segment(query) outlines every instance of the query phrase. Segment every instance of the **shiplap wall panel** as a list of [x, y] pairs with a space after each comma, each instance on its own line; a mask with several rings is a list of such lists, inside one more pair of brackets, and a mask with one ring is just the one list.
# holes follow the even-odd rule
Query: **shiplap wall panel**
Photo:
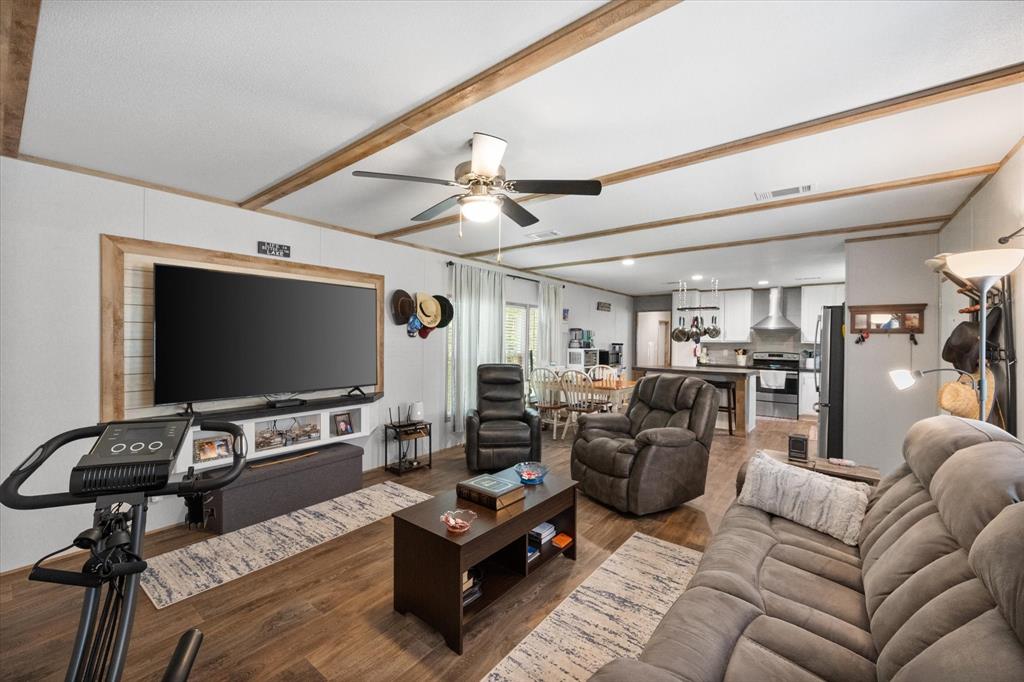
[[[123, 310], [125, 325], [124, 362], [124, 400], [126, 410], [143, 410], [154, 407], [154, 375], [152, 337], [153, 333], [154, 295], [153, 261], [126, 257], [124, 272], [124, 306]], [[141, 414], [134, 414], [130, 416], [146, 416]]]

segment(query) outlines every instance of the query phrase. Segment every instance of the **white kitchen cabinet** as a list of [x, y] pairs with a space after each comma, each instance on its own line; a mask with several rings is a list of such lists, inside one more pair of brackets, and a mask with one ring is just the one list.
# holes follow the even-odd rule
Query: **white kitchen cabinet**
[[816, 415], [814, 408], [815, 403], [817, 403], [819, 394], [815, 382], [815, 373], [807, 371], [799, 373], [799, 414], [804, 415]]
[[802, 343], [814, 343], [817, 323], [823, 307], [842, 304], [845, 300], [845, 284], [830, 284], [824, 285], [802, 286], [801, 291], [801, 312], [800, 323]]
[[[752, 289], [742, 289], [719, 292], [718, 303], [720, 311], [710, 313], [717, 316], [717, 321], [722, 331], [721, 335], [716, 339], [703, 339], [708, 343], [744, 343], [750, 340], [752, 317]], [[705, 323], [710, 324], [710, 315], [705, 315]], [[707, 294], [704, 298], [713, 300], [713, 296]]]

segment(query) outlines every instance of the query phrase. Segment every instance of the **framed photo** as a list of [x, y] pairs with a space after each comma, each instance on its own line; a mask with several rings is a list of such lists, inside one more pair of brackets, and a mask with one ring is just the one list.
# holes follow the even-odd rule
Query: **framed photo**
[[230, 438], [222, 436], [209, 438], [195, 439], [193, 442], [193, 462], [198, 463], [230, 457], [232, 456]]
[[337, 435], [344, 435], [354, 433], [351, 414], [350, 412], [342, 412], [333, 415]]

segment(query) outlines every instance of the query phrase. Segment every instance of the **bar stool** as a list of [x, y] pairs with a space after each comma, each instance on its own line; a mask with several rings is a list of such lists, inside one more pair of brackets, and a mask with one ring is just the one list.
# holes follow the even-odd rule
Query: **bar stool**
[[734, 435], [734, 425], [736, 418], [737, 403], [736, 386], [735, 382], [727, 381], [707, 381], [717, 389], [726, 389], [726, 405], [719, 405], [718, 412], [727, 411], [728, 431], [729, 435]]

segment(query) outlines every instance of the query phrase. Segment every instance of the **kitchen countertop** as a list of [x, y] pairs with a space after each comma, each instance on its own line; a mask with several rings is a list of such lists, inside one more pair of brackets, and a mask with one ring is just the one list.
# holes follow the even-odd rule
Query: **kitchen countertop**
[[[748, 369], [759, 371], [757, 368], [753, 368], [749, 366], [741, 366], [734, 363], [719, 363], [711, 362], [709, 363], [700, 363], [697, 367], [718, 368], [725, 368]], [[786, 370], [779, 370], [782, 371], [811, 372], [815, 370], [801, 364], [798, 368]]]
[[748, 367], [743, 367], [735, 365], [713, 365], [691, 366], [636, 366], [634, 369], [650, 372], [679, 373], [717, 374], [721, 375], [728, 374], [736, 374], [750, 376], [758, 373], [758, 370]]

